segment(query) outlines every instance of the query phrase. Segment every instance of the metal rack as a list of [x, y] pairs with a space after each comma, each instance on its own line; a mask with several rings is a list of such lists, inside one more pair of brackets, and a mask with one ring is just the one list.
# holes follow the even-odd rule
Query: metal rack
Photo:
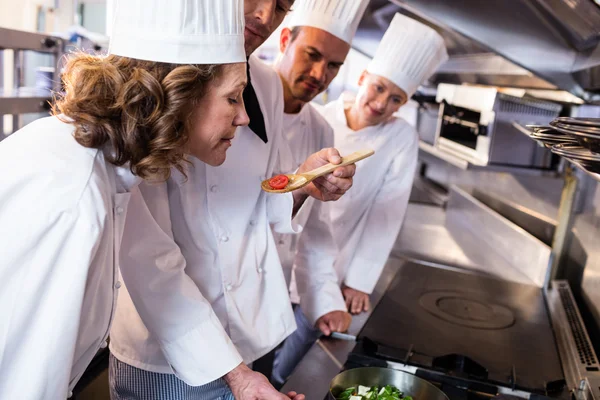
[[[50, 35], [0, 28], [0, 115], [12, 115], [13, 121], [13, 132], [20, 127], [20, 114], [46, 112], [50, 110], [51, 91], [25, 87], [25, 64], [24, 51], [31, 51], [54, 55], [56, 65], [64, 52], [65, 46], [63, 39]], [[3, 50], [14, 50], [14, 83], [11, 89], [5, 86], [2, 70], [4, 65]], [[53, 85], [52, 90], [58, 90], [60, 85], [60, 69], [56, 67], [52, 79]], [[3, 137], [3, 119], [0, 117], [0, 141]]]
[[535, 168], [492, 164], [486, 164], [475, 158], [469, 158], [462, 154], [456, 153], [449, 149], [442, 149], [420, 140], [419, 145], [419, 158], [426, 160], [440, 160], [462, 170], [483, 170], [491, 172], [499, 172], [525, 175], [551, 177], [556, 177], [560, 175], [556, 170], [552, 169]]

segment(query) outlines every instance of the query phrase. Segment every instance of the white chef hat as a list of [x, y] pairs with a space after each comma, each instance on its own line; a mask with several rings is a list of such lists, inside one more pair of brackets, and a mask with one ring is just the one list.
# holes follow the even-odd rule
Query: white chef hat
[[355, 34], [361, 19], [369, 2], [368, 0], [297, 0], [294, 4], [289, 20], [288, 26], [292, 27], [303, 26], [307, 26], [321, 29], [332, 34], [350, 44]]
[[243, 0], [116, 0], [113, 19], [109, 50], [109, 54], [150, 61], [179, 64], [221, 64], [247, 61], [244, 46], [244, 7]]
[[448, 58], [443, 38], [433, 29], [413, 19], [397, 13], [384, 35], [378, 47], [375, 55], [367, 67], [369, 73], [382, 76], [390, 80], [403, 90], [410, 98], [422, 82], [430, 77]]

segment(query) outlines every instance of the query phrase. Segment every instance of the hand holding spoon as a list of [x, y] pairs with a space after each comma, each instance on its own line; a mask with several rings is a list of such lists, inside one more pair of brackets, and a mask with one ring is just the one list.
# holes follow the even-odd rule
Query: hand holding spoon
[[298, 174], [286, 174], [289, 181], [285, 187], [281, 189], [275, 189], [271, 187], [269, 183], [270, 179], [264, 180], [261, 184], [262, 190], [271, 193], [287, 193], [304, 187], [317, 178], [332, 172], [337, 168], [352, 164], [353, 164], [374, 154], [374, 151], [370, 149], [365, 149], [353, 153], [345, 157], [342, 157], [342, 162], [339, 164], [327, 164], [313, 170]]

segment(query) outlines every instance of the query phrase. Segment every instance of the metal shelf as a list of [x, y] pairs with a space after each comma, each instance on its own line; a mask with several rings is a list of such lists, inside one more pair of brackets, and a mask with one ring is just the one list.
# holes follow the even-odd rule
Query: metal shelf
[[62, 51], [63, 45], [63, 41], [61, 38], [49, 35], [3, 28], [0, 28], [0, 50], [10, 49], [19, 50], [27, 50], [46, 53], [57, 53]]
[[[592, 172], [588, 170], [583, 166], [573, 160], [569, 160], [562, 158], [563, 162], [568, 162], [576, 168], [584, 172], [595, 180], [600, 181], [600, 174]], [[531, 140], [536, 140], [531, 138], [531, 131], [527, 128], [513, 122], [513, 126], [519, 130], [522, 133], [528, 136]], [[541, 147], [544, 144], [537, 142]]]
[[559, 175], [557, 171], [550, 169], [544, 169], [492, 164], [487, 164], [475, 159], [468, 159], [444, 149], [441, 149], [425, 142], [420, 141], [419, 146], [420, 152], [420, 156], [430, 156], [436, 159], [441, 160], [462, 170], [482, 170], [493, 172], [501, 172], [522, 175], [555, 177]]
[[425, 153], [430, 155], [436, 158], [444, 161], [460, 169], [465, 170], [469, 169], [469, 161], [456, 156], [452, 154], [442, 150], [432, 145], [422, 141], [419, 141], [419, 149], [421, 153]]
[[51, 101], [51, 98], [45, 97], [0, 97], [0, 115], [6, 114], [19, 115], [17, 114], [36, 113], [47, 112], [51, 108], [48, 102]]
[[51, 95], [48, 91], [38, 90], [31, 88], [21, 88], [17, 91], [2, 91], [0, 88], [0, 115], [6, 114], [19, 115], [17, 114], [47, 112], [51, 108], [49, 103], [52, 99]]

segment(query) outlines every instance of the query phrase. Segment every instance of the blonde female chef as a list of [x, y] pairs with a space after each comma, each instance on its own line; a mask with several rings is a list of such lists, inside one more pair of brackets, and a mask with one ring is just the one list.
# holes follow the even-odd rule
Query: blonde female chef
[[[68, 61], [63, 78], [66, 90], [56, 104], [53, 116], [35, 121], [0, 143], [0, 216], [2, 256], [0, 260], [0, 399], [65, 399], [99, 348], [105, 346], [119, 287], [116, 261], [120, 251], [127, 252], [120, 244], [126, 214], [133, 211], [139, 224], [144, 225], [147, 210], [137, 187], [141, 180], [165, 180], [173, 167], [182, 170], [187, 153], [212, 165], [222, 163], [235, 127], [249, 123], [241, 98], [246, 79], [243, 27], [243, 0], [200, 1], [196, 0], [124, 0], [118, 2], [115, 12], [115, 23], [108, 56], [72, 55]], [[158, 306], [175, 306], [189, 299], [197, 289], [187, 277], [172, 277], [186, 293], [178, 292], [167, 298], [154, 298]], [[175, 346], [182, 341], [182, 330], [191, 328], [189, 321], [175, 321], [163, 338]], [[151, 291], [141, 271], [130, 271], [125, 281], [143, 296]]]
[[375, 56], [359, 79], [360, 89], [355, 97], [341, 97], [320, 110], [335, 131], [335, 145], [343, 155], [364, 148], [374, 148], [376, 155], [362, 162], [356, 173], [352, 190], [337, 202], [330, 203], [332, 232], [338, 246], [339, 251], [335, 264], [341, 282], [346, 303], [350, 311], [356, 314], [369, 308], [369, 296], [377, 282], [401, 227], [407, 206], [417, 161], [418, 147], [418, 137], [416, 131], [405, 120], [392, 116], [413, 94], [421, 83], [432, 74], [448, 58], [442, 37], [435, 31], [427, 26], [400, 14], [396, 14], [380, 43]]

